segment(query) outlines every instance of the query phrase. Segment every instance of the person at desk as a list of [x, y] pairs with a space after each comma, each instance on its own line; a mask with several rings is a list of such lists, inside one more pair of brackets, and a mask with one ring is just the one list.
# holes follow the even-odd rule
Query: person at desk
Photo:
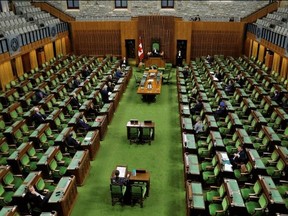
[[82, 73], [83, 78], [87, 79], [85, 78], [88, 77], [90, 75], [90, 71], [87, 65], [83, 70]]
[[76, 93], [73, 93], [71, 98], [71, 102], [70, 102], [72, 107], [77, 108], [77, 109], [81, 107], [81, 105], [76, 95]]
[[234, 157], [231, 159], [231, 163], [233, 166], [234, 167], [240, 166], [241, 164], [245, 164], [247, 161], [247, 156], [242, 146], [240, 144], [237, 148], [238, 152], [237, 150], [237, 153], [234, 153]]
[[230, 79], [227, 86], [225, 88], [225, 92], [228, 94], [233, 94], [235, 90], [235, 88], [233, 80]]
[[102, 102], [105, 103], [109, 103], [109, 94], [107, 85], [103, 85], [105, 86], [101, 89], [100, 93], [102, 98]]
[[222, 76], [222, 75], [218, 69], [215, 74], [215, 78], [220, 82], [222, 82], [223, 77]]
[[[27, 199], [30, 204], [32, 208], [40, 208], [40, 211], [44, 208], [52, 194], [52, 192], [50, 192], [46, 189], [42, 192], [44, 193], [40, 193], [33, 187], [35, 186], [29, 185], [28, 188], [27, 195]], [[40, 212], [39, 211], [39, 216], [40, 214]], [[35, 215], [35, 212], [34, 213]], [[33, 213], [32, 214], [33, 216]]]
[[123, 73], [122, 73], [120, 68], [117, 68], [115, 75], [115, 77], [117, 80], [123, 77]]
[[196, 105], [195, 103], [194, 107], [190, 108], [190, 112], [192, 115], [196, 113], [196, 112], [200, 112], [202, 110], [203, 106], [203, 104], [201, 100], [200, 99], [196, 99]]
[[100, 111], [99, 109], [99, 105], [96, 105], [96, 106], [92, 103], [91, 103], [87, 110], [87, 113], [89, 117], [92, 116], [95, 118], [95, 117], [99, 115]]
[[[115, 170], [114, 173], [115, 176], [111, 179], [111, 183], [117, 185], [127, 185], [128, 181], [129, 180], [125, 177], [119, 177], [120, 173], [120, 172], [119, 170]], [[129, 179], [129, 174], [127, 176]]]
[[121, 64], [122, 69], [123, 68], [127, 68], [125, 67], [128, 66], [128, 61], [127, 63], [126, 57], [123, 57]]
[[189, 77], [189, 67], [187, 66], [185, 66], [183, 72], [182, 73], [185, 80]]
[[74, 90], [75, 89], [78, 88], [81, 82], [80, 78], [78, 75], [74, 80], [73, 85]]
[[242, 74], [239, 74], [236, 79], [236, 83], [238, 83], [242, 89], [242, 87], [243, 87], [245, 83], [245, 79]]
[[196, 134], [198, 134], [204, 132], [204, 126], [202, 121], [200, 117], [197, 117], [196, 120], [196, 122], [194, 126], [194, 130]]
[[274, 94], [271, 99], [272, 100], [278, 103], [282, 102], [281, 101], [281, 95], [279, 91], [277, 89], [276, 91], [275, 89]]
[[72, 131], [66, 139], [66, 141], [67, 145], [73, 147], [77, 149], [80, 147], [81, 143], [75, 139], [73, 137], [73, 133]]
[[91, 127], [90, 126], [87, 122], [86, 118], [83, 116], [79, 118], [77, 122], [77, 126], [80, 128], [86, 130], [84, 131], [89, 131]]
[[221, 101], [217, 109], [214, 114], [216, 119], [218, 119], [220, 117], [226, 117], [227, 115], [228, 114], [226, 105], [224, 101]]
[[36, 129], [40, 124], [45, 123], [46, 115], [41, 113], [40, 112], [39, 108], [37, 107], [34, 108], [33, 120], [35, 124]]
[[35, 97], [36, 99], [35, 98], [37, 105], [43, 98], [47, 97], [47, 94], [40, 89], [36, 89], [35, 93]]

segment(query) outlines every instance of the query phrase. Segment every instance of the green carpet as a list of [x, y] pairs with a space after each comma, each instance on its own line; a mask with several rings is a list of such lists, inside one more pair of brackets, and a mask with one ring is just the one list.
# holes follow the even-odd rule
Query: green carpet
[[[137, 215], [164, 216], [178, 216], [185, 215], [185, 195], [183, 175], [183, 168], [181, 142], [181, 138], [179, 124], [179, 119], [175, 71], [174, 69], [172, 83], [169, 85], [162, 85], [161, 95], [158, 95], [154, 103], [146, 103], [141, 101], [141, 96], [136, 93], [137, 89], [133, 75], [114, 115], [112, 122], [109, 126], [106, 136], [94, 161], [91, 161], [91, 167], [90, 174], [82, 187], [78, 187], [78, 198], [71, 215], [79, 216], [80, 215], [91, 216], [99, 215], [103, 216], [118, 215], [133, 216]], [[141, 209], [139, 203], [132, 207], [128, 205], [121, 206], [121, 204], [111, 205], [111, 199], [109, 187], [111, 173], [117, 165], [127, 165], [130, 171], [135, 168], [142, 168], [150, 171], [151, 179], [150, 196], [144, 202], [144, 207]], [[139, 121], [152, 120], [155, 122], [155, 139], [150, 146], [148, 145], [134, 144], [130, 145], [126, 135], [126, 124], [131, 119], [138, 119]]]

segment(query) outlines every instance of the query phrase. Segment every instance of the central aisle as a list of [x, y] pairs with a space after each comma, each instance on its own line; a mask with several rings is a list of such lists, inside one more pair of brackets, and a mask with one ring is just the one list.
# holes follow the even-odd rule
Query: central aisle
[[[91, 162], [91, 167], [90, 174], [83, 186], [78, 188], [79, 194], [76, 204], [73, 210], [73, 215], [78, 216], [109, 216], [113, 215], [138, 216], [164, 216], [185, 215], [185, 197], [183, 177], [183, 168], [181, 144], [181, 138], [179, 124], [177, 93], [175, 81], [175, 72], [173, 72], [174, 80], [170, 85], [163, 85], [161, 95], [158, 95], [155, 103], [145, 103], [141, 101], [141, 96], [136, 93], [135, 79], [132, 77], [128, 86], [120, 102], [111, 124], [108, 129], [105, 139], [101, 142], [101, 146], [95, 160]], [[150, 195], [144, 202], [144, 207], [141, 209], [138, 203], [133, 207], [126, 205], [122, 207], [119, 203], [112, 207], [109, 186], [111, 173], [117, 165], [127, 165], [129, 170], [136, 168], [146, 169], [150, 171], [151, 181]], [[155, 121], [155, 139], [150, 146], [147, 144], [134, 144], [130, 145], [126, 135], [126, 124], [131, 119], [138, 119], [139, 121], [150, 120]]]

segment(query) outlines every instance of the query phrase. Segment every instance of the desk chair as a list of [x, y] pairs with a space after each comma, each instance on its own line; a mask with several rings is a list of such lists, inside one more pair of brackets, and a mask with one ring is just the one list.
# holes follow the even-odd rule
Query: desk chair
[[210, 203], [212, 202], [221, 200], [226, 193], [226, 191], [224, 183], [222, 183], [220, 187], [214, 186], [210, 186], [211, 191], [210, 189], [206, 194], [206, 200]]
[[9, 205], [12, 201], [12, 197], [14, 193], [14, 191], [6, 191], [3, 186], [4, 185], [0, 184], [0, 205], [1, 207]]
[[209, 205], [209, 211], [210, 215], [214, 216], [215, 215], [219, 216], [226, 215], [226, 211], [228, 210], [229, 206], [229, 202], [227, 196], [225, 196], [224, 199], [223, 199], [221, 204], [215, 204], [217, 203], [213, 204], [215, 203]]
[[142, 182], [143, 183], [138, 182], [137, 184], [135, 181], [135, 183], [131, 185], [131, 205], [134, 205], [136, 203], [140, 203], [141, 208], [143, 208], [143, 204], [146, 194], [146, 189], [147, 191], [146, 184]]
[[110, 190], [111, 194], [112, 206], [116, 205], [115, 204], [115, 203], [120, 202], [122, 206], [124, 203], [124, 197], [126, 190], [126, 186], [122, 185], [112, 184], [110, 184]]
[[171, 71], [173, 70], [171, 69], [165, 69], [165, 72], [162, 76], [163, 84], [166, 83], [166, 84], [170, 84], [170, 81], [172, 77]]
[[145, 143], [147, 143], [145, 142], [149, 143], [150, 146], [151, 144], [151, 140], [152, 142], [154, 130], [151, 128], [147, 128], [143, 127], [142, 130], [141, 141]]
[[129, 138], [130, 144], [134, 143], [138, 143], [140, 140], [140, 129], [137, 127], [132, 127], [134, 128], [130, 128], [129, 134]]
[[264, 214], [265, 210], [266, 209], [268, 204], [268, 200], [264, 193], [262, 193], [260, 197], [255, 197], [255, 201], [250, 201], [245, 203], [246, 208], [249, 214], [251, 215], [255, 215], [259, 216]]
[[140, 84], [141, 80], [139, 77], [137, 77], [135, 73], [133, 74], [135, 81], [136, 86], [137, 88]]
[[241, 189], [241, 194], [244, 200], [250, 199], [248, 198], [251, 196], [259, 196], [259, 195], [262, 191], [262, 189], [261, 184], [259, 180], [258, 179], [254, 185], [250, 183], [245, 182], [245, 184], [244, 188]]

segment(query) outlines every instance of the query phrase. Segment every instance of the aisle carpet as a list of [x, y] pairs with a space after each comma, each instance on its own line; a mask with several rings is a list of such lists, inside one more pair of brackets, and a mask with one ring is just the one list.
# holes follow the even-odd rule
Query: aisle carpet
[[[90, 174], [82, 187], [78, 187], [78, 198], [76, 204], [73, 209], [72, 215], [79, 216], [109, 216], [113, 215], [138, 216], [176, 216], [181, 216], [185, 215], [185, 194], [183, 176], [183, 168], [178, 108], [175, 69], [173, 69], [173, 79], [170, 85], [162, 85], [161, 95], [157, 96], [156, 102], [150, 103], [146, 103], [141, 100], [141, 96], [136, 93], [137, 89], [133, 75], [126, 90], [114, 115], [112, 122], [109, 126], [106, 136], [94, 161], [91, 161], [91, 167]], [[144, 202], [144, 207], [141, 209], [139, 203], [132, 207], [128, 205], [121, 206], [121, 204], [111, 205], [111, 199], [109, 187], [111, 173], [117, 165], [127, 165], [129, 170], [136, 168], [142, 168], [150, 171], [151, 181], [150, 195]], [[139, 121], [150, 120], [154, 120], [156, 129], [155, 134], [155, 139], [151, 145], [134, 144], [130, 145], [126, 135], [126, 124], [131, 119], [138, 119]]]

